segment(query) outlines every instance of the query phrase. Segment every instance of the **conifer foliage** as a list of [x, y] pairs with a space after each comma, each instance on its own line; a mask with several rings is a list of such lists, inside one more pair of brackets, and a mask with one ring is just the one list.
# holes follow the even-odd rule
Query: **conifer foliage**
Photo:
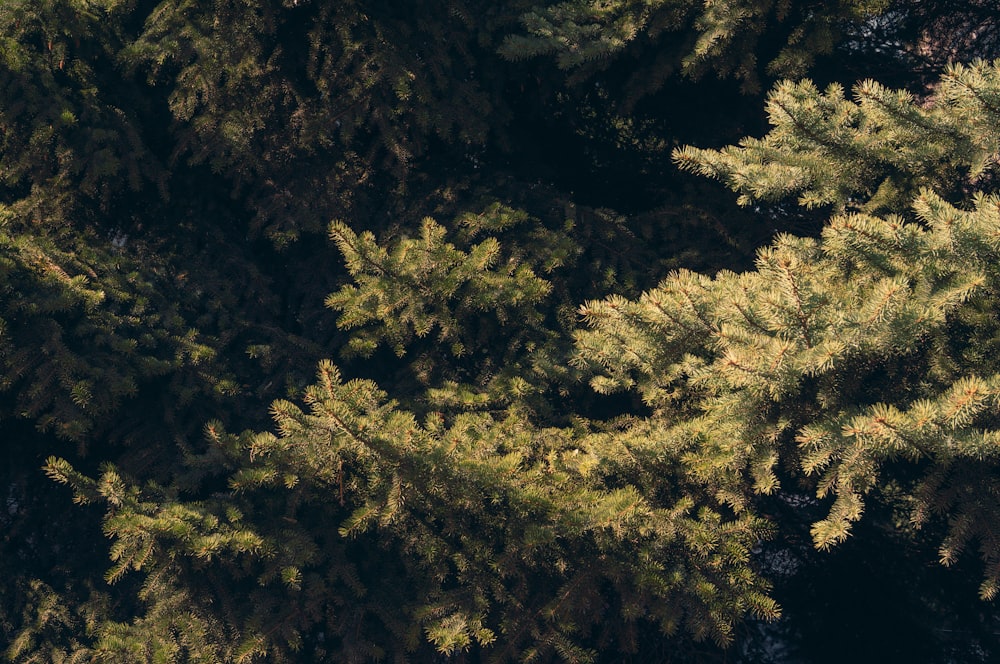
[[[716, 179], [765, 217], [794, 216], [796, 202], [818, 221], [815, 236], [778, 235], [763, 244], [754, 266], [721, 260], [725, 249], [708, 248], [698, 260], [718, 263], [709, 275], [678, 267], [690, 256], [656, 238], [678, 238], [688, 226], [652, 228], [678, 218], [710, 219], [739, 240], [689, 189], [634, 203], [635, 217], [601, 207], [601, 194], [567, 166], [601, 133], [642, 145], [641, 178], [668, 163], [683, 135], [655, 135], [681, 110], [667, 103], [656, 120], [629, 116], [636, 102], [675, 71], [736, 75], [746, 89], [764, 72], [802, 73], [843, 36], [925, 14], [904, 1], [12, 0], [0, 4], [0, 640], [10, 662], [512, 662], [749, 661], [748, 640], [768, 639], [793, 571], [778, 571], [769, 553], [822, 562], [873, 527], [894, 530], [907, 562], [922, 569], [925, 542], [982, 601], [975, 628], [1000, 623], [1000, 63], [952, 64], [933, 86], [915, 73], [909, 93], [878, 84], [778, 83], [766, 104], [773, 129], [720, 150], [684, 147], [672, 159], [681, 169]], [[572, 141], [541, 135], [565, 119], [566, 76], [531, 55], [553, 54], [573, 81], [603, 69], [593, 96], [617, 108], [615, 117], [575, 116]], [[816, 498], [797, 512], [774, 508], [806, 491]], [[516, 164], [513, 154], [530, 147], [540, 163]]]
[[123, 46], [122, 22], [128, 10], [127, 4], [116, 0], [42, 2], [15, 0], [0, 7], [0, 94], [4, 100], [0, 105], [0, 183], [4, 188], [4, 203], [14, 203], [14, 210], [40, 223], [65, 222], [81, 214], [81, 203], [88, 200], [106, 209], [123, 193], [119, 186], [124, 182], [131, 191], [163, 183], [165, 173], [157, 158], [146, 148], [134, 111], [125, 104], [140, 106], [136, 97], [110, 94], [105, 88], [109, 66]]
[[951, 65], [927, 99], [920, 99], [904, 91], [888, 89], [871, 80], [854, 87], [852, 100], [846, 99], [843, 88], [835, 83], [822, 93], [809, 81], [781, 83], [769, 96], [767, 110], [773, 129], [764, 139], [747, 138], [736, 146], [717, 151], [686, 148], [674, 154], [680, 167], [722, 180], [739, 195], [741, 205], [775, 201], [797, 194], [799, 205], [900, 212], [907, 210], [917, 189], [926, 186], [947, 197], [966, 195], [979, 188], [991, 189], [996, 166], [1000, 97], [995, 65], [980, 60], [970, 65]]
[[[766, 584], [747, 567], [750, 550], [767, 531], [763, 522], [750, 514], [731, 519], [683, 490], [673, 460], [651, 461], [663, 452], [643, 434], [614, 435], [532, 427], [521, 414], [462, 414], [451, 420], [433, 412], [422, 422], [393, 402], [370, 381], [343, 381], [336, 367], [325, 361], [306, 395], [307, 412], [284, 400], [271, 405], [278, 432], [232, 436], [209, 424], [215, 459], [227, 455], [237, 470], [229, 478], [230, 493], [197, 503], [178, 502], [158, 489], [130, 486], [112, 469], [92, 481], [55, 458], [46, 467], [53, 478], [72, 485], [80, 502], [99, 500], [109, 506], [104, 530], [113, 538], [111, 581], [134, 569], [146, 574], [150, 609], [135, 626], [109, 626], [99, 643], [110, 652], [125, 652], [148, 639], [176, 652], [186, 648], [187, 629], [173, 637], [158, 617], [176, 600], [161, 595], [161, 589], [202, 577], [221, 591], [222, 625], [213, 625], [200, 611], [187, 617], [197, 634], [241, 634], [243, 641], [225, 656], [254, 652], [289, 662], [300, 648], [344, 662], [424, 652], [424, 641], [443, 655], [479, 646], [498, 661], [525, 656], [590, 661], [597, 655], [591, 648], [634, 650], [637, 630], [650, 623], [670, 634], [683, 626], [699, 638], [730, 641], [735, 620], [746, 612], [773, 617], [778, 609], [766, 595]], [[249, 573], [254, 601], [247, 603], [226, 597]]]
[[[756, 271], [739, 275], [723, 272], [713, 278], [678, 272], [634, 302], [615, 298], [587, 304], [581, 311], [591, 328], [578, 334], [579, 360], [598, 372], [592, 383], [597, 390], [638, 389], [646, 402], [660, 411], [693, 471], [739, 509], [748, 484], [759, 494], [779, 490], [777, 467], [784, 466], [807, 478], [819, 497], [833, 497], [828, 516], [812, 525], [814, 543], [823, 549], [843, 540], [864, 511], [864, 497], [882, 481], [885, 466], [896, 459], [919, 463], [924, 472], [909, 488], [914, 524], [946, 514], [948, 532], [940, 547], [941, 561], [949, 565], [968, 544], [977, 541], [985, 567], [982, 597], [996, 595], [998, 564], [995, 491], [996, 363], [976, 346], [996, 336], [995, 310], [1000, 199], [978, 192], [957, 207], [926, 186], [949, 181], [949, 193], [959, 195], [990, 179], [993, 149], [1000, 127], [990, 112], [1000, 64], [951, 68], [930, 103], [920, 107], [910, 96], [868, 83], [860, 85], [856, 105], [840, 99], [836, 89], [823, 95], [807, 84], [780, 86], [770, 100], [776, 129], [766, 137], [717, 152], [684, 148], [674, 155], [683, 165], [725, 178], [749, 201], [801, 190], [801, 204], [877, 207], [913, 194], [911, 210], [881, 217], [860, 213], [840, 214], [827, 223], [820, 240], [784, 237], [759, 253]], [[910, 142], [909, 159], [898, 158], [904, 135]], [[894, 177], [895, 198], [879, 197]]]
[[339, 327], [352, 328], [375, 324], [352, 338], [347, 347], [350, 352], [369, 356], [384, 338], [398, 355], [403, 355], [407, 344], [414, 336], [425, 337], [436, 328], [438, 342], [449, 346], [454, 355], [460, 356], [478, 342], [462, 337], [469, 326], [469, 319], [478, 312], [491, 311], [502, 324], [514, 318], [524, 325], [539, 316], [531, 310], [549, 291], [549, 284], [536, 276], [528, 266], [519, 264], [512, 256], [503, 261], [500, 243], [493, 237], [474, 245], [467, 254], [445, 241], [446, 229], [427, 217], [422, 223], [419, 238], [399, 240], [390, 252], [377, 244], [372, 233], [356, 234], [343, 223], [333, 223], [329, 233], [346, 259], [348, 269], [358, 285], [348, 285], [327, 297], [325, 305], [342, 313], [338, 321]]
[[[771, 75], [804, 76], [816, 56], [829, 54], [842, 38], [845, 28], [881, 14], [890, 5], [884, 0], [854, 0], [836, 3], [803, 1], [737, 0], [722, 2], [697, 2], [686, 0], [656, 0], [644, 2], [581, 0], [568, 0], [532, 9], [521, 16], [525, 33], [510, 35], [503, 44], [503, 54], [517, 59], [552, 53], [562, 69], [592, 69], [629, 48], [641, 51], [655, 43], [655, 63], [645, 75], [652, 75], [654, 87], [677, 69], [696, 77], [711, 71], [741, 78], [749, 89], [758, 86], [763, 63]], [[779, 53], [770, 62], [758, 63], [759, 41], [777, 38], [785, 43]]]
[[[998, 554], [991, 520], [954, 516], [988, 508], [977, 499], [967, 506], [958, 505], [952, 472], [967, 465], [978, 469], [967, 478], [993, 475], [996, 437], [992, 366], [966, 363], [946, 352], [948, 334], [963, 329], [952, 322], [963, 306], [977, 307], [996, 298], [997, 225], [1000, 221], [1000, 199], [982, 196], [972, 211], [963, 213], [926, 191], [916, 207], [925, 225], [860, 215], [835, 218], [819, 241], [786, 237], [760, 252], [756, 271], [743, 274], [721, 273], [712, 279], [688, 273], [677, 273], [635, 302], [616, 300], [589, 303], [581, 311], [591, 328], [578, 334], [579, 359], [601, 372], [593, 381], [596, 390], [611, 390], [635, 386], [655, 409], [673, 444], [683, 450], [691, 471], [737, 509], [745, 508], [747, 486], [762, 494], [780, 489], [776, 466], [791, 463], [814, 482], [818, 497], [833, 496], [828, 517], [813, 525], [814, 544], [823, 549], [843, 540], [863, 513], [864, 497], [878, 482], [884, 465], [894, 459], [925, 462], [930, 470], [913, 489], [915, 522], [946, 510], [955, 520], [940, 552], [946, 563], [971, 539], [980, 540], [987, 568], [983, 596], [994, 595]], [[920, 384], [907, 385], [906, 364], [927, 367]], [[975, 491], [993, 492], [991, 480]]]
[[95, 426], [108, 433], [108, 419], [128, 397], [136, 396], [142, 383], [186, 367], [194, 369], [211, 361], [215, 351], [196, 331], [187, 327], [175, 304], [165, 299], [164, 282], [157, 283], [132, 260], [117, 253], [106, 239], [87, 234], [76, 237], [17, 236], [0, 229], [0, 365], [3, 370], [0, 388], [16, 393], [16, 414], [34, 420], [40, 428], [81, 444], [87, 443]]
[[490, 79], [492, 61], [499, 59], [489, 47], [493, 31], [505, 22], [506, 3], [472, 2], [418, 2], [391, 6], [370, 2], [333, 3], [307, 0], [211, 1], [164, 0], [146, 19], [142, 32], [121, 55], [131, 70], [168, 89], [175, 160], [207, 165], [225, 177], [234, 192], [253, 213], [252, 227], [281, 245], [322, 228], [374, 182], [388, 188], [394, 184], [386, 171], [401, 179], [432, 138], [467, 146], [480, 146], [504, 121], [503, 99], [497, 93], [503, 79]]

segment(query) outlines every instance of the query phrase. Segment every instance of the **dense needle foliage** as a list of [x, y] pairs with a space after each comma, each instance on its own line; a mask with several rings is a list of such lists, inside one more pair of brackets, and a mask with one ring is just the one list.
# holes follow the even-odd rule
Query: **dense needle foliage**
[[996, 18], [979, 2], [745, 0], [336, 2], [325, 0], [9, 0], [0, 4], [0, 415], [5, 463], [0, 464], [0, 642], [8, 662], [608, 662], [989, 661], [1000, 655], [1000, 316], [1000, 59]]

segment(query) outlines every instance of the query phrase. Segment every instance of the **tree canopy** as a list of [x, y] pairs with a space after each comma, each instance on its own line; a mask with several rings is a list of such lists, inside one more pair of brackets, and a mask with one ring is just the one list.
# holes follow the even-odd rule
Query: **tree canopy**
[[[0, 466], [0, 639], [8, 662], [249, 662], [992, 661], [1000, 652], [1000, 364], [1000, 179], [1000, 73], [995, 20], [980, 2], [843, 1], [484, 2], [465, 0], [396, 4], [315, 0], [13, 0], [0, 7], [0, 410], [6, 463]], [[961, 30], [976, 30], [980, 41], [941, 41]]]

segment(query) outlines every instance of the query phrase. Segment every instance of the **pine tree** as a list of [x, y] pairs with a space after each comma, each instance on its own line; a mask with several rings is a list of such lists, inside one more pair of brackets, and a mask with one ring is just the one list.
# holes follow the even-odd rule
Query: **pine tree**
[[55, 237], [14, 237], [0, 231], [0, 290], [3, 294], [0, 369], [0, 388], [17, 394], [16, 415], [33, 419], [41, 430], [52, 429], [60, 436], [84, 445], [95, 425], [107, 429], [109, 416], [146, 381], [179, 369], [209, 361], [215, 353], [194, 330], [187, 327], [177, 311], [128, 257], [117, 253], [104, 238], [62, 236], [63, 247], [58, 249]]
[[767, 110], [773, 129], [762, 139], [745, 138], [739, 145], [716, 151], [685, 148], [675, 152], [674, 158], [682, 168], [720, 179], [739, 194], [741, 205], [774, 202], [797, 194], [800, 206], [830, 206], [836, 211], [851, 210], [904, 212], [921, 187], [928, 187], [947, 197], [967, 196], [976, 189], [989, 188], [993, 182], [1000, 101], [995, 65], [980, 61], [967, 66], [953, 65], [926, 99], [867, 80], [853, 88], [854, 101], [846, 99], [843, 88], [835, 84], [822, 93], [809, 81], [780, 83], [769, 96]]
[[[601, 392], [637, 388], [693, 472], [736, 510], [746, 509], [752, 495], [777, 491], [781, 472], [797, 475], [828, 501], [828, 516], [812, 525], [815, 546], [825, 548], [844, 540], [864, 513], [865, 497], [884, 482], [904, 480], [885, 476], [892, 462], [919, 463], [918, 479], [905, 484], [915, 525], [940, 517], [948, 522], [940, 551], [942, 563], [951, 564], [971, 542], [977, 542], [986, 569], [980, 595], [992, 599], [998, 583], [994, 452], [996, 436], [995, 363], [988, 351], [997, 335], [995, 311], [1000, 200], [993, 194], [976, 193], [957, 207], [924, 186], [959, 178], [948, 190], [957, 195], [990, 181], [992, 147], [1000, 126], [990, 112], [992, 90], [1000, 79], [998, 66], [981, 63], [970, 68], [954, 67], [935, 92], [936, 103], [921, 109], [907, 95], [862, 84], [857, 105], [841, 100], [835, 90], [822, 96], [807, 84], [782, 86], [772, 95], [772, 108], [787, 108], [772, 135], [717, 152], [686, 149], [676, 154], [682, 163], [726, 178], [746, 199], [803, 191], [801, 202], [877, 208], [899, 199], [878, 196], [889, 177], [902, 184], [896, 196], [915, 195], [910, 215], [841, 214], [831, 219], [818, 240], [785, 236], [759, 252], [756, 271], [740, 274], [722, 272], [713, 278], [680, 271], [634, 302], [616, 298], [588, 303], [581, 311], [592, 329], [578, 333], [578, 360], [597, 373], [591, 384]], [[886, 163], [904, 135], [911, 149]], [[788, 98], [793, 92], [803, 95], [794, 107]]]
[[320, 233], [331, 218], [343, 215], [373, 184], [381, 190], [397, 187], [415, 161], [435, 139], [473, 151], [504, 124], [506, 112], [502, 91], [505, 76], [490, 45], [499, 26], [511, 20], [506, 4], [478, 2], [414, 3], [390, 9], [380, 3], [284, 1], [190, 3], [164, 0], [151, 12], [140, 35], [121, 56], [134, 70], [168, 89], [174, 162], [208, 165], [222, 175], [252, 215], [251, 229], [284, 246], [304, 233]]
[[[751, 82], [771, 43], [786, 47], [771, 71], [796, 70], [888, 6], [882, 3], [542, 3], [420, 2], [406, 6], [320, 0], [230, 1], [15, 0], [0, 11], [0, 253], [0, 421], [5, 441], [0, 469], [0, 638], [11, 661], [596, 661], [694, 659], [691, 648], [732, 643], [746, 620], [777, 617], [761, 547], [784, 528], [767, 499], [794, 487], [817, 492], [826, 511], [812, 526], [821, 549], [843, 543], [874, 503], [905, 513], [904, 535], [923, 527], [949, 566], [980, 550], [983, 598], [995, 596], [1000, 570], [996, 533], [997, 281], [997, 65], [955, 66], [938, 86], [913, 95], [865, 82], [848, 101], [841, 88], [785, 83], [771, 95], [772, 133], [722, 151], [677, 151], [680, 165], [725, 180], [751, 206], [788, 212], [787, 196], [834, 215], [819, 238], [782, 237], [759, 253], [756, 270], [702, 275], [681, 269], [639, 297], [668, 267], [691, 263], [670, 241], [701, 220], [688, 189], [670, 210], [630, 217], [568, 200], [536, 165], [515, 167], [483, 149], [502, 144], [510, 108], [567, 109], [572, 102], [557, 71], [503, 62], [495, 48], [523, 14], [529, 35], [509, 39], [505, 54], [561, 53], [578, 77], [639, 62], [626, 100], [602, 84], [592, 96], [621, 112], [600, 115], [596, 104], [544, 122], [566, 125], [588, 151], [599, 137], [615, 149], [641, 142], [645, 162], [628, 177], [648, 177], [678, 139], [654, 120], [622, 111], [679, 67], [693, 76], [713, 70]], [[738, 221], [712, 218], [711, 236], [733, 239]], [[332, 216], [331, 243], [292, 241], [324, 230]], [[684, 215], [690, 225], [650, 230]]]
[[[88, 555], [106, 542], [97, 524], [87, 517], [63, 518], [65, 504], [52, 493], [39, 468], [46, 453], [58, 453], [88, 464], [112, 458], [131, 470], [165, 477], [207, 415], [225, 416], [240, 394], [246, 407], [243, 336], [252, 328], [257, 340], [272, 341], [275, 370], [281, 372], [296, 339], [263, 331], [257, 323], [268, 289], [227, 238], [200, 217], [197, 231], [187, 216], [199, 193], [181, 186], [172, 192], [172, 176], [157, 155], [161, 134], [140, 85], [116, 66], [134, 21], [135, 3], [17, 0], [0, 6], [0, 251], [0, 420], [4, 435], [4, 460], [0, 483], [5, 497], [0, 562], [5, 581], [0, 591], [0, 641], [14, 644], [6, 654], [15, 661], [91, 661], [99, 625], [131, 611], [131, 594], [109, 597]], [[215, 250], [208, 268], [202, 254]], [[230, 274], [223, 271], [234, 263], [241, 266]]]
[[[111, 580], [133, 570], [143, 573], [150, 603], [147, 615], [133, 624], [104, 627], [98, 647], [128, 649], [153, 638], [177, 661], [182, 635], [210, 633], [227, 660], [253, 651], [286, 662], [301, 648], [337, 661], [360, 661], [434, 649], [446, 655], [474, 649], [499, 662], [527, 656], [592, 661], [595, 648], [634, 652], [635, 629], [652, 624], [669, 633], [683, 627], [698, 639], [730, 640], [735, 621], [747, 612], [770, 617], [778, 611], [748, 563], [750, 549], [767, 533], [761, 520], [747, 513], [735, 519], [697, 500], [653, 430], [623, 434], [535, 428], [516, 410], [498, 416], [468, 412], [450, 420], [432, 412], [422, 423], [391, 401], [371, 381], [342, 381], [336, 367], [325, 362], [305, 398], [309, 411], [282, 400], [272, 405], [278, 431], [233, 436], [210, 424], [211, 454], [236, 470], [229, 478], [230, 491], [193, 503], [154, 487], [138, 488], [110, 468], [96, 481], [78, 473], [63, 460], [49, 459], [49, 475], [73, 486], [78, 500], [107, 504], [106, 531], [113, 538]], [[168, 607], [179, 591], [161, 592], [177, 583], [216, 587], [215, 608], [190, 593], [184, 597], [193, 626], [180, 632]], [[252, 599], [239, 601], [229, 593], [242, 586]]]
[[495, 238], [488, 238], [465, 253], [444, 241], [446, 229], [427, 217], [423, 222], [418, 238], [399, 240], [390, 251], [378, 246], [372, 233], [357, 235], [342, 223], [333, 223], [329, 232], [346, 260], [348, 269], [358, 285], [347, 285], [326, 299], [327, 306], [342, 313], [337, 324], [344, 328], [367, 327], [366, 331], [353, 337], [345, 350], [369, 356], [384, 339], [398, 356], [404, 355], [407, 344], [415, 337], [425, 337], [436, 329], [438, 343], [449, 345], [452, 353], [457, 356], [466, 354], [482, 341], [466, 337], [464, 333], [470, 326], [470, 319], [480, 312], [492, 312], [501, 325], [515, 318], [529, 326], [539, 315], [531, 308], [547, 295], [550, 285], [512, 258], [501, 263], [501, 247]]
[[89, 201], [105, 212], [122, 194], [121, 185], [134, 192], [147, 187], [162, 188], [166, 175], [163, 166], [146, 145], [134, 110], [142, 104], [126, 90], [107, 90], [122, 83], [108, 74], [108, 64], [116, 58], [125, 38], [122, 26], [128, 14], [128, 4], [110, 0], [99, 2], [64, 0], [54, 2], [15, 0], [0, 8], [0, 183], [4, 188], [2, 201], [13, 205], [13, 211], [37, 224], [61, 224], [79, 216]]
[[631, 100], [656, 91], [665, 78], [679, 71], [697, 78], [711, 71], [738, 78], [748, 90], [757, 89], [763, 69], [757, 59], [763, 44], [776, 39], [782, 43], [782, 50], [769, 62], [764, 63], [769, 74], [783, 76], [803, 76], [817, 56], [828, 55], [845, 36], [845, 27], [862, 23], [887, 11], [892, 4], [883, 0], [857, 0], [835, 4], [805, 1], [776, 3], [769, 0], [731, 0], [705, 3], [682, 0], [660, 0], [638, 3], [618, 1], [568, 0], [531, 9], [520, 17], [526, 33], [507, 36], [501, 52], [510, 59], [522, 59], [544, 54], [554, 55], [560, 68], [575, 71], [578, 78], [603, 67], [621, 53], [656, 50], [651, 65], [631, 80]]

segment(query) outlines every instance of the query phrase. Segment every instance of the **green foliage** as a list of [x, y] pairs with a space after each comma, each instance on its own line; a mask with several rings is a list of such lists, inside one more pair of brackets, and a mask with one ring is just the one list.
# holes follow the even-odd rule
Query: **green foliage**
[[553, 54], [562, 69], [598, 68], [622, 51], [653, 47], [658, 51], [647, 82], [633, 81], [633, 87], [645, 87], [645, 92], [654, 91], [666, 76], [679, 69], [688, 75], [698, 77], [710, 71], [741, 79], [747, 89], [758, 87], [760, 70], [758, 62], [761, 42], [776, 36], [785, 44], [766, 68], [772, 75], [803, 76], [818, 55], [828, 55], [842, 38], [845, 25], [859, 23], [888, 9], [887, 0], [856, 0], [835, 3], [810, 1], [734, 0], [723, 2], [695, 2], [691, 0], [647, 0], [642, 2], [579, 0], [567, 0], [534, 8], [520, 17], [526, 33], [507, 36], [501, 51], [507, 58], [518, 59]]
[[[632, 650], [635, 627], [651, 623], [670, 634], [683, 626], [699, 639], [730, 640], [735, 620], [745, 613], [776, 616], [776, 606], [764, 593], [766, 586], [748, 566], [750, 550], [768, 530], [751, 514], [734, 519], [694, 499], [659, 442], [631, 431], [627, 436], [534, 428], [516, 410], [499, 417], [468, 412], [449, 421], [434, 412], [423, 422], [398, 407], [370, 381], [343, 381], [334, 365], [322, 363], [317, 382], [306, 391], [307, 412], [284, 400], [272, 404], [277, 433], [228, 435], [211, 425], [212, 454], [223, 453], [236, 468], [229, 480], [230, 491], [196, 503], [127, 483], [111, 468], [95, 481], [74, 471], [64, 460], [49, 459], [48, 474], [73, 486], [78, 500], [107, 503], [106, 533], [113, 538], [111, 580], [133, 569], [146, 575], [145, 588], [193, 575], [216, 580], [224, 624], [215, 626], [196, 609], [190, 616], [195, 635], [209, 631], [231, 659], [239, 650], [230, 634], [239, 634], [276, 661], [289, 661], [300, 648], [319, 648], [317, 633], [325, 634], [324, 654], [339, 662], [436, 650], [449, 655], [476, 647], [498, 662], [527, 656], [593, 660], [592, 646]], [[98, 642], [128, 649], [148, 638], [154, 621], [158, 640], [175, 624], [155, 618], [173, 598], [148, 590], [149, 614], [134, 625], [105, 627]], [[227, 597], [249, 575], [250, 602]], [[169, 661], [179, 661], [176, 634]], [[198, 598], [186, 597], [188, 605], [205, 606]], [[339, 537], [328, 529], [339, 521]]]
[[425, 337], [437, 328], [438, 343], [449, 344], [455, 356], [462, 356], [482, 341], [468, 338], [469, 320], [480, 312], [491, 312], [502, 326], [512, 319], [529, 325], [540, 317], [533, 307], [549, 293], [550, 285], [513, 258], [502, 259], [500, 243], [494, 238], [489, 238], [464, 252], [445, 242], [446, 229], [428, 218], [423, 221], [419, 238], [398, 240], [390, 251], [378, 246], [372, 233], [356, 234], [342, 223], [333, 223], [329, 233], [346, 259], [348, 269], [358, 285], [345, 286], [325, 299], [327, 306], [342, 313], [337, 324], [343, 328], [367, 327], [366, 331], [354, 335], [345, 351], [369, 356], [382, 341], [388, 342], [398, 356], [402, 356], [413, 337]]
[[39, 428], [80, 443], [87, 441], [95, 424], [107, 428], [108, 418], [147, 381], [184, 367], [209, 363], [215, 353], [179, 315], [177, 305], [164, 300], [163, 284], [104, 240], [90, 235], [45, 237], [10, 234], [12, 222], [9, 216], [6, 227], [0, 227], [0, 350], [0, 388], [16, 393], [16, 415], [34, 420]]
[[[932, 515], [947, 515], [947, 534], [940, 549], [942, 563], [950, 564], [969, 543], [977, 540], [986, 569], [980, 595], [989, 600], [996, 594], [998, 563], [995, 504], [980, 497], [995, 494], [997, 422], [996, 361], [973, 349], [997, 335], [996, 317], [980, 314], [997, 306], [1000, 198], [976, 193], [968, 210], [953, 206], [927, 188], [913, 200], [913, 222], [901, 216], [841, 215], [829, 221], [820, 240], [784, 237], [759, 252], [756, 271], [740, 274], [720, 272], [714, 279], [681, 271], [635, 301], [614, 298], [589, 303], [580, 310], [591, 329], [577, 333], [578, 362], [597, 372], [592, 386], [601, 392], [636, 388], [655, 411], [691, 470], [738, 510], [745, 506], [748, 492], [771, 493], [779, 488], [778, 469], [782, 467], [813, 487], [819, 498], [833, 497], [827, 517], [812, 525], [813, 541], [821, 549], [844, 540], [864, 510], [864, 498], [880, 484], [891, 462], [918, 463], [917, 479], [907, 485], [914, 524], [926, 524]], [[936, 91], [937, 105], [921, 109], [905, 96], [866, 84], [860, 88], [900, 102], [895, 113], [872, 120], [871, 107], [821, 97], [807, 84], [781, 87], [772, 97], [772, 108], [781, 106], [791, 91], [803, 92], [801, 108], [813, 121], [790, 112], [769, 137], [719, 152], [686, 149], [677, 156], [714, 174], [716, 164], [733, 165], [725, 175], [744, 196], [806, 190], [801, 203], [834, 202], [845, 208], [848, 194], [873, 195], [859, 184], [861, 176], [880, 183], [888, 172], [905, 174], [918, 184], [966, 172], [966, 182], [982, 181], [1000, 130], [985, 107], [1000, 76], [997, 67], [980, 64], [970, 69], [954, 67]], [[884, 164], [905, 129], [912, 149], [898, 170]], [[958, 131], [962, 118], [977, 127], [975, 132]], [[918, 159], [916, 152], [950, 157]]]
[[481, 145], [489, 133], [502, 126], [505, 113], [490, 46], [492, 33], [504, 20], [505, 6], [482, 2], [418, 2], [390, 7], [378, 2], [324, 2], [219, 0], [211, 2], [164, 0], [150, 14], [138, 39], [122, 55], [125, 62], [168, 90], [175, 160], [207, 165], [224, 176], [253, 215], [253, 227], [283, 246], [304, 232], [316, 233], [369, 185], [387, 170], [402, 178], [433, 137], [462, 146]]
[[967, 188], [991, 183], [994, 174], [1000, 118], [1000, 85], [997, 65], [979, 61], [968, 66], [952, 65], [926, 100], [902, 91], [888, 89], [871, 80], [855, 86], [853, 102], [844, 98], [843, 88], [834, 84], [821, 94], [810, 81], [781, 83], [769, 96], [767, 110], [773, 129], [764, 139], [745, 138], [739, 145], [718, 150], [704, 150], [688, 147], [675, 152], [674, 159], [682, 168], [721, 180], [739, 194], [740, 205], [777, 201], [796, 194], [800, 204], [809, 207], [830, 205], [837, 210], [851, 209], [902, 212], [920, 187], [930, 187], [944, 195], [967, 194]]
[[25, 664], [41, 664], [47, 662], [61, 662], [70, 663], [94, 661], [95, 652], [87, 644], [100, 623], [107, 608], [107, 596], [97, 595], [86, 601], [73, 601], [77, 599], [59, 593], [39, 580], [31, 580], [22, 591], [27, 600], [18, 630], [4, 653], [9, 661]]
[[[544, 661], [701, 660], [780, 614], [768, 554], [809, 531], [818, 549], [831, 549], [879, 513], [900, 530], [892, 541], [936, 542], [941, 562], [962, 571], [970, 548], [984, 561], [980, 596], [993, 599], [1000, 582], [997, 464], [1000, 416], [1000, 200], [995, 193], [1000, 63], [955, 66], [921, 97], [862, 82], [848, 101], [841, 87], [786, 82], [770, 95], [771, 134], [724, 150], [680, 149], [674, 157], [684, 168], [720, 179], [767, 214], [749, 234], [796, 223], [788, 198], [836, 213], [817, 238], [780, 235], [745, 273], [678, 270], [639, 296], [671, 267], [736, 265], [748, 234], [697, 184], [631, 202], [631, 191], [650, 191], [685, 129], [728, 114], [701, 115], [703, 84], [681, 85], [691, 96], [634, 114], [634, 103], [675, 71], [734, 75], [751, 88], [762, 71], [799, 72], [872, 17], [927, 18], [884, 2], [487, 2], [459, 0], [392, 5], [357, 0], [16, 0], [0, 5], [0, 421], [5, 442], [0, 470], [0, 636], [9, 661], [199, 662]], [[591, 91], [576, 95], [552, 68], [503, 60], [552, 53], [576, 81], [603, 69]], [[791, 516], [774, 506], [801, 489], [816, 493], [819, 506]], [[617, 199], [634, 217], [601, 207], [617, 183]], [[496, 49], [521, 15], [526, 32]], [[599, 191], [583, 190], [615, 168], [622, 171]], [[294, 241], [323, 233], [334, 243]]]
[[[129, 3], [109, 0], [101, 2], [74, 0], [43, 2], [35, 0], [13, 0], [0, 6], [0, 184], [4, 203], [13, 203], [13, 210], [37, 223], [67, 222], [89, 200], [106, 210], [122, 193], [122, 183], [134, 192], [151, 184], [162, 188], [166, 172], [145, 145], [133, 109], [124, 105], [137, 105], [137, 99], [116, 89], [112, 95], [104, 88], [108, 66], [122, 46], [121, 24]], [[16, 202], [8, 199], [9, 192], [24, 193]]]
[[[563, 392], [577, 380], [563, 360], [570, 344], [566, 334], [575, 324], [575, 293], [565, 281], [582, 250], [569, 233], [550, 230], [525, 212], [494, 202], [478, 212], [461, 212], [452, 223], [453, 232], [425, 217], [418, 238], [397, 237], [381, 247], [370, 232], [356, 234], [341, 222], [331, 225], [331, 236], [342, 253], [354, 282], [327, 296], [326, 305], [340, 313], [337, 326], [352, 332], [340, 350], [343, 360], [372, 357], [380, 347], [389, 347], [399, 359], [405, 359], [417, 385], [409, 389], [397, 382], [398, 397], [427, 401], [447, 411], [496, 407], [503, 408], [514, 402], [550, 414], [563, 408], [546, 395], [554, 388]], [[552, 281], [562, 282], [559, 292], [552, 293]]]

